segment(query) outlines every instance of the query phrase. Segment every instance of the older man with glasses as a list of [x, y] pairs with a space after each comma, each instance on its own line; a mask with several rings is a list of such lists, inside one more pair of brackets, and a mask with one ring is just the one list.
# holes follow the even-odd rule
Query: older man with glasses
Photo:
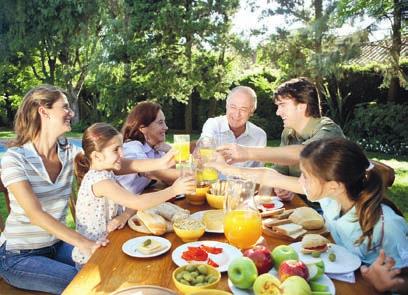
[[[265, 131], [249, 121], [250, 117], [254, 114], [257, 106], [257, 97], [255, 92], [252, 88], [245, 86], [237, 86], [229, 92], [226, 102], [226, 115], [208, 119], [203, 126], [201, 137], [212, 137], [217, 141], [217, 145], [221, 145], [230, 143], [234, 143], [245, 146], [250, 146], [265, 147], [267, 142], [267, 137]], [[256, 167], [263, 166], [263, 163], [258, 161], [247, 161], [238, 163], [234, 165], [241, 167]]]

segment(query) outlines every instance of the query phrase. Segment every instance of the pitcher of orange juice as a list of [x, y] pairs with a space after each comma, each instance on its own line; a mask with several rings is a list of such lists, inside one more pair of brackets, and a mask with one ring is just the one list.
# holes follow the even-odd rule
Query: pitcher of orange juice
[[229, 243], [241, 249], [246, 249], [256, 244], [262, 233], [262, 222], [260, 214], [256, 207], [253, 197], [255, 189], [255, 183], [251, 181], [233, 177], [235, 178], [227, 178], [227, 186], [226, 195], [224, 203], [225, 218], [224, 219], [224, 233]]

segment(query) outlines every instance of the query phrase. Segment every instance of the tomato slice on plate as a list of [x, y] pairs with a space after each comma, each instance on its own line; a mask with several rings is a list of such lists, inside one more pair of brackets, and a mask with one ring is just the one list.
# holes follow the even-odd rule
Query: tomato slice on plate
[[213, 254], [219, 254], [223, 252], [223, 249], [222, 248], [212, 247], [204, 245], [201, 245], [200, 248], [208, 253]]
[[218, 267], [220, 266], [215, 262], [209, 258], [207, 262], [208, 265], [212, 266], [217, 268]]
[[271, 209], [275, 207], [275, 204], [273, 203], [265, 203], [267, 204], [263, 204], [263, 208], [264, 207], [268, 209]]

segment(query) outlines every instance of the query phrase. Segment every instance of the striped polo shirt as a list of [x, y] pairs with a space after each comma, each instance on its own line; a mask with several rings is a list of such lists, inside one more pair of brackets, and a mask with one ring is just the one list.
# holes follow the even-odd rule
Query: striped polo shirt
[[[51, 181], [43, 163], [32, 142], [28, 142], [22, 146], [9, 148], [1, 160], [1, 177], [3, 184], [7, 187], [12, 184], [23, 181], [28, 181], [34, 193], [37, 197], [44, 211], [46, 212], [65, 225], [66, 215], [73, 177], [73, 161], [75, 156], [81, 149], [71, 144], [65, 145], [58, 144], [58, 156], [62, 164], [62, 168], [55, 182]], [[6, 250], [36, 249], [50, 246], [59, 241], [56, 237], [39, 226], [33, 225], [23, 209], [16, 200], [13, 194], [9, 192], [10, 204], [10, 213], [6, 221], [5, 228], [0, 237], [0, 246], [6, 241]]]

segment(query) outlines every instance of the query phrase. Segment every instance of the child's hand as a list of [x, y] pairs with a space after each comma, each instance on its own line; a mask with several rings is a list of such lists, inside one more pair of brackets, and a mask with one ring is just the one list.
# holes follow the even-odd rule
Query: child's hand
[[[172, 167], [175, 166], [176, 163], [175, 156], [177, 153], [177, 151], [173, 149], [172, 149], [169, 151], [162, 157], [157, 160], [159, 163], [157, 169], [167, 169]], [[151, 169], [154, 170], [156, 169]]]
[[186, 177], [181, 177], [179, 178], [173, 183], [172, 188], [174, 192], [174, 195], [185, 194], [194, 194], [196, 190], [196, 181], [194, 177], [190, 176], [184, 176]]
[[124, 214], [122, 214], [114, 218], [109, 222], [107, 226], [107, 230], [109, 233], [117, 229], [121, 229], [126, 225], [128, 218], [128, 216]]
[[79, 249], [81, 253], [82, 253], [87, 256], [91, 256], [98, 248], [106, 246], [109, 242], [109, 240], [105, 239], [100, 239], [102, 240], [94, 241], [88, 240], [88, 242], [84, 246]]
[[277, 197], [279, 197], [280, 200], [285, 202], [289, 202], [293, 199], [295, 195], [294, 193], [283, 189], [275, 188], [274, 191]]
[[382, 248], [378, 257], [373, 264], [368, 267], [367, 266], [363, 266], [360, 268], [363, 278], [370, 282], [374, 286], [376, 290], [382, 292], [398, 288], [398, 287], [404, 283], [404, 280], [400, 277], [397, 276], [400, 274], [400, 269], [393, 268], [396, 262], [390, 257], [386, 256], [384, 251]]

